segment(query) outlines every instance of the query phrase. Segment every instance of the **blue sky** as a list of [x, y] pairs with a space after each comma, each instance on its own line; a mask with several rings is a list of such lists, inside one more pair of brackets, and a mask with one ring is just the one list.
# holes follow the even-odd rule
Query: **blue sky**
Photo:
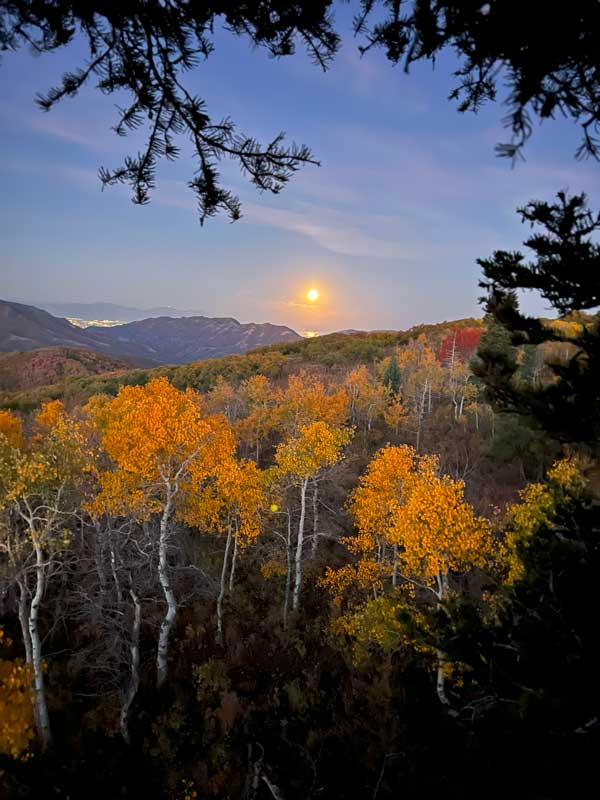
[[[215, 52], [188, 77], [191, 88], [205, 99], [214, 118], [231, 115], [240, 129], [265, 141], [283, 129], [291, 140], [310, 145], [322, 167], [305, 167], [277, 197], [258, 193], [230, 162], [223, 165], [223, 179], [242, 199], [244, 219], [231, 225], [224, 216], [198, 226], [193, 197], [185, 185], [194, 168], [187, 149], [178, 163], [162, 166], [150, 206], [133, 206], [126, 188], [100, 189], [97, 167], [118, 165], [124, 155], [136, 152], [141, 137], [118, 138], [111, 130], [117, 100], [89, 89], [45, 115], [34, 104], [35, 93], [51, 87], [64, 70], [79, 63], [84, 52], [78, 43], [58, 53], [35, 58], [26, 50], [5, 55], [0, 65], [0, 297], [29, 303], [105, 301], [144, 307], [163, 305], [197, 309], [211, 316], [234, 316], [242, 321], [269, 321], [320, 332], [348, 328], [403, 328], [420, 323], [479, 314], [476, 258], [489, 255], [494, 249], [518, 247], [526, 232], [513, 210], [533, 197], [550, 198], [557, 190], [586, 191], [595, 207], [600, 206], [600, 165], [574, 160], [579, 130], [562, 119], [539, 127], [526, 150], [526, 161], [515, 168], [494, 156], [494, 144], [507, 138], [500, 123], [506, 109], [492, 104], [477, 115], [460, 115], [446, 98], [452, 85], [452, 57], [441, 58], [435, 69], [422, 64], [408, 76], [375, 52], [360, 59], [353, 37], [345, 35], [343, 48], [327, 74], [313, 66], [304, 53], [277, 62], [227, 32], [217, 32]], [[309, 308], [304, 295], [313, 284], [322, 292], [319, 302]], [[348, 8], [338, 7], [339, 28], [348, 30]], [[541, 312], [542, 304], [530, 299], [527, 306]]]

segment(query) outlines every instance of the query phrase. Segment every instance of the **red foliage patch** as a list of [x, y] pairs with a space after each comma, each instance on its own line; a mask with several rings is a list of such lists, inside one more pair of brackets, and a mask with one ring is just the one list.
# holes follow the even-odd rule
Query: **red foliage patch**
[[440, 345], [438, 356], [438, 360], [443, 364], [449, 364], [452, 360], [452, 354], [454, 348], [455, 359], [462, 361], [468, 361], [474, 354], [476, 350], [483, 331], [483, 327], [471, 327], [467, 328], [458, 328], [452, 329], [450, 333], [445, 336]]

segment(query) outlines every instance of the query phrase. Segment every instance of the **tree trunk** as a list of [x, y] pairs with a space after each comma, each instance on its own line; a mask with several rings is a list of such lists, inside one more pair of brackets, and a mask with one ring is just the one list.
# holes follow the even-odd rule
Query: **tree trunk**
[[393, 548], [393, 563], [392, 582], [392, 586], [395, 588], [397, 585], [398, 563], [398, 545], [394, 543]]
[[35, 700], [35, 694], [32, 679], [32, 664], [33, 660], [27, 608], [27, 588], [22, 580], [17, 581], [19, 592], [18, 615], [26, 657], [26, 664], [29, 671], [30, 697], [35, 721], [36, 731], [39, 727], [37, 717], [37, 708]]
[[50, 743], [52, 738], [46, 699], [42, 665], [42, 647], [39, 632], [39, 611], [45, 588], [45, 567], [42, 548], [37, 539], [37, 534], [32, 531], [32, 536], [36, 559], [35, 573], [36, 579], [35, 592], [31, 602], [29, 613], [28, 626], [31, 643], [31, 655], [33, 674], [33, 686], [35, 715], [38, 735], [41, 742], [42, 750], [46, 750]]
[[21, 580], [18, 580], [19, 595], [18, 614], [22, 635], [26, 657], [26, 663], [30, 668], [32, 664], [32, 655], [31, 642], [28, 625], [27, 602], [27, 590], [24, 584]]
[[311, 557], [313, 560], [316, 556], [318, 545], [318, 484], [316, 480], [313, 483], [312, 507], [313, 515], [313, 536], [311, 544]]
[[[445, 687], [445, 677], [444, 673], [445, 659], [445, 655], [440, 649], [436, 649], [437, 663], [436, 692], [441, 704], [450, 709], [451, 704], [446, 694]], [[447, 572], [437, 572], [438, 594], [438, 608], [443, 610], [442, 601], [447, 594], [448, 578]]]
[[117, 605], [120, 605], [122, 600], [121, 593], [121, 588], [117, 572], [117, 564], [112, 535], [112, 530], [108, 529], [108, 538], [111, 567], [111, 572], [115, 586], [117, 602]]
[[233, 551], [231, 568], [229, 578], [229, 592], [231, 593], [233, 590], [236, 567], [238, 552], [238, 532], [236, 528], [236, 532], [234, 536], [234, 549]]
[[120, 728], [123, 739], [128, 745], [131, 744], [129, 732], [129, 710], [139, 688], [139, 664], [140, 660], [139, 649], [139, 643], [141, 623], [141, 605], [138, 597], [134, 591], [130, 589], [129, 593], [134, 605], [134, 617], [131, 636], [130, 657], [131, 655], [130, 679], [121, 709], [120, 716]]
[[218, 594], [216, 611], [217, 617], [217, 631], [216, 640], [218, 644], [223, 645], [223, 640], [222, 609], [225, 591], [227, 567], [232, 534], [232, 527], [229, 523], [227, 537], [222, 566], [219, 594]]
[[302, 576], [302, 558], [304, 538], [304, 531], [306, 511], [306, 495], [308, 479], [304, 479], [301, 484], [300, 490], [301, 498], [301, 506], [296, 550], [295, 557], [295, 577], [293, 591], [293, 598], [292, 607], [295, 612], [298, 609]]
[[437, 661], [436, 693], [442, 705], [448, 707], [451, 705], [445, 691], [445, 684], [444, 665], [445, 663], [443, 651], [436, 649]]
[[169, 534], [169, 520], [172, 508], [172, 492], [169, 486], [167, 490], [167, 499], [163, 511], [160, 524], [159, 549], [159, 562], [158, 571], [159, 579], [167, 605], [167, 611], [163, 619], [160, 630], [157, 657], [157, 688], [161, 688], [166, 681], [168, 668], [167, 662], [169, 639], [170, 633], [177, 613], [177, 602], [170, 581], [168, 572], [167, 549]]
[[289, 598], [291, 579], [292, 555], [291, 530], [291, 515], [288, 509], [287, 516], [288, 516], [287, 529], [286, 554], [286, 577], [285, 592], [283, 608], [283, 626], [284, 630], [287, 629], [287, 623], [289, 603]]

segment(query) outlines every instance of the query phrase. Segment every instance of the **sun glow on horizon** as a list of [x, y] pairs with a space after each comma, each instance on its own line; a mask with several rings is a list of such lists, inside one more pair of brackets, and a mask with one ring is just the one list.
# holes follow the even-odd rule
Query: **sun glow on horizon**
[[306, 297], [310, 302], [314, 302], [318, 300], [320, 295], [319, 291], [315, 288], [311, 288], [307, 293]]

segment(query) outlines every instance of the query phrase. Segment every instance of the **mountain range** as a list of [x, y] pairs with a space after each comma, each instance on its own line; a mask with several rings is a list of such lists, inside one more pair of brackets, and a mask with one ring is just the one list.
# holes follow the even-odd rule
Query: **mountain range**
[[281, 342], [289, 342], [301, 339], [300, 335], [288, 327], [266, 323], [251, 323], [243, 324], [232, 318], [213, 318], [198, 316], [176, 318], [164, 316], [136, 321], [110, 327], [91, 326], [84, 329], [72, 325], [69, 321], [32, 306], [0, 300], [0, 351], [26, 351], [50, 347], [86, 348], [116, 359], [126, 359], [137, 366], [149, 366], [163, 364], [179, 364], [227, 355], [244, 353], [254, 348]]
[[35, 306], [46, 311], [57, 317], [72, 318], [87, 320], [117, 320], [124, 323], [165, 316], [170, 317], [181, 317], [202, 316], [202, 310], [180, 309], [168, 306], [145, 309], [104, 302], [82, 303], [71, 303], [67, 302], [53, 303], [42, 302]]

